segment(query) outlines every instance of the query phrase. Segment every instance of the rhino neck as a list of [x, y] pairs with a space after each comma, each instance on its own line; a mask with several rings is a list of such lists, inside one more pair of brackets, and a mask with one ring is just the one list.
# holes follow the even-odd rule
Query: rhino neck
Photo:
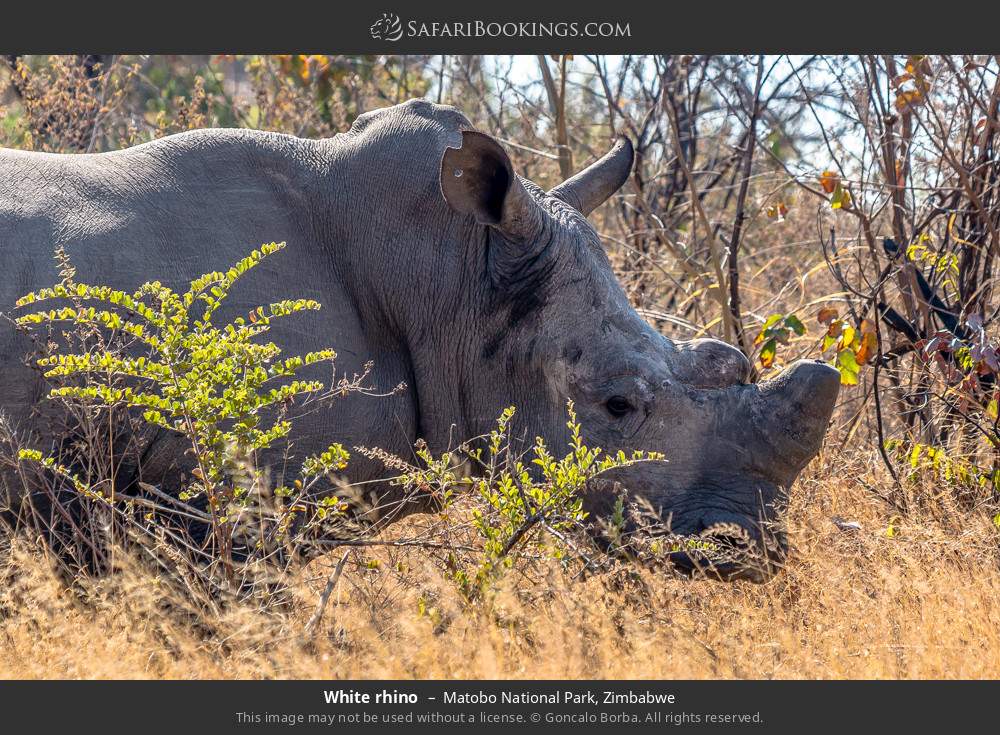
[[[443, 450], [460, 442], [489, 433], [503, 409], [513, 406], [520, 410], [519, 423], [529, 442], [545, 427], [526, 424], [529, 419], [544, 423], [545, 408], [553, 403], [549, 383], [543, 371], [544, 337], [539, 324], [548, 295], [543, 285], [549, 262], [543, 255], [552, 242], [551, 233], [542, 233], [535, 251], [518, 251], [487, 227], [465, 223], [448, 237], [456, 257], [448, 258], [449, 270], [441, 263], [440, 280], [429, 290], [418, 289], [421, 295], [410, 303], [412, 325], [407, 343], [414, 370], [422, 436], [436, 449]], [[554, 425], [562, 427], [565, 422], [558, 417]]]
[[411, 391], [416, 411], [416, 437], [425, 439], [434, 452], [443, 451], [484, 432], [496, 417], [491, 406], [485, 414], [482, 399], [509, 383], [501, 367], [485, 355], [483, 345], [487, 338], [487, 305], [492, 287], [485, 270], [487, 236], [478, 227], [472, 232], [463, 232], [461, 227], [454, 229], [445, 237], [429, 238], [435, 249], [426, 255], [432, 274], [409, 274], [402, 282], [392, 307], [390, 321], [397, 332], [409, 366]]
[[518, 272], [524, 280], [513, 284], [502, 277], [506, 243], [500, 243], [488, 228], [454, 217], [434, 222], [438, 230], [411, 234], [405, 261], [398, 261], [396, 252], [385, 256], [393, 276], [378, 276], [357, 298], [377, 301], [377, 308], [366, 308], [364, 313], [378, 317], [367, 322], [367, 333], [399, 354], [406, 368], [407, 391], [414, 405], [413, 439], [423, 438], [436, 453], [491, 431], [504, 408], [515, 405], [523, 414], [542, 413], [541, 407], [551, 402], [544, 392], [548, 390], [541, 368], [542, 339], [536, 323], [545, 299], [545, 291], [534, 287], [535, 279], [525, 276], [532, 269], [544, 268], [540, 259], [526, 258]]

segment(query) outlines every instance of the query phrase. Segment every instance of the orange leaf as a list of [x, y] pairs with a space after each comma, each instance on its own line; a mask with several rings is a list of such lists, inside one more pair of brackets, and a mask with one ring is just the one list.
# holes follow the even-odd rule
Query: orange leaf
[[877, 348], [877, 339], [875, 333], [872, 331], [863, 333], [860, 345], [856, 352], [856, 360], [859, 364], [863, 364], [871, 360], [875, 355]]
[[914, 75], [909, 72], [905, 73], [897, 76], [893, 81], [894, 86], [899, 87], [904, 83], [913, 79], [914, 79]]
[[838, 317], [837, 310], [831, 307], [823, 307], [818, 311], [817, 318], [818, 322], [822, 324], [828, 324]]
[[930, 60], [927, 55], [916, 54], [918, 55], [910, 55], [905, 66], [907, 72], [914, 74], [918, 77], [929, 76], [933, 76]]
[[821, 173], [819, 178], [819, 182], [825, 193], [832, 194], [838, 185], [839, 183], [839, 177], [834, 171], [826, 170]]

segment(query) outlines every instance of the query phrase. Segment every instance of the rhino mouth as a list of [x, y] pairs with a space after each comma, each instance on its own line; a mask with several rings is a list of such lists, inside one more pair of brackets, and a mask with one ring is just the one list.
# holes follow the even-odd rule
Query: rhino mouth
[[[590, 530], [593, 538], [603, 550], [614, 555], [622, 551], [632, 560], [649, 562], [656, 566], [665, 561], [685, 576], [726, 581], [743, 580], [760, 583], [768, 581], [783, 568], [788, 552], [787, 538], [780, 520], [784, 510], [773, 501], [759, 503], [758, 508], [732, 509], [706, 508], [692, 502], [682, 508], [665, 509], [646, 500], [643, 496], [630, 493], [621, 481], [606, 478], [590, 482], [584, 496], [585, 506], [591, 514]], [[622, 502], [628, 496], [623, 524], [616, 529], [607, 519], [614, 516], [614, 501]], [[777, 495], [777, 486], [758, 482], [755, 487], [761, 497]]]
[[691, 577], [703, 577], [727, 582], [743, 580], [762, 584], [777, 574], [783, 566], [787, 553], [787, 542], [785, 534], [779, 531], [763, 532], [759, 529], [749, 530], [747, 526], [737, 522], [728, 521], [714, 523], [705, 528], [696, 535], [674, 540], [668, 558], [677, 570]]

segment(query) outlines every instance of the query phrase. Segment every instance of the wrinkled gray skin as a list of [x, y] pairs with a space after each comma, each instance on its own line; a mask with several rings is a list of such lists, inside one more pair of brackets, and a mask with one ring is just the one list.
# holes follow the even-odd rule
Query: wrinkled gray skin
[[[52, 248], [64, 244], [78, 270], [77, 280], [133, 290], [152, 277], [182, 291], [199, 274], [231, 265], [260, 242], [287, 241], [289, 247], [254, 270], [233, 294], [228, 318], [280, 298], [309, 297], [323, 303], [323, 311], [287, 318], [271, 335], [290, 355], [331, 346], [339, 352], [338, 371], [349, 375], [373, 360], [370, 383], [383, 391], [405, 382], [406, 390], [388, 397], [353, 395], [302, 419], [294, 436], [300, 457], [338, 440], [348, 446], [378, 446], [407, 458], [418, 436], [436, 453], [490, 429], [504, 406], [519, 406], [517, 431], [530, 442], [539, 434], [556, 450], [566, 442], [566, 399], [573, 399], [588, 442], [609, 449], [662, 451], [669, 461], [631, 467], [617, 478], [634, 499], [645, 499], [677, 532], [695, 534], [733, 522], [779, 557], [784, 534], [768, 532], [796, 475], [818, 451], [838, 390], [837, 372], [819, 363], [800, 361], [768, 383], [746, 385], [750, 367], [740, 352], [719, 341], [670, 342], [645, 323], [628, 302], [585, 215], [625, 183], [633, 160], [631, 146], [623, 140], [604, 158], [548, 194], [514, 175], [503, 149], [452, 108], [413, 101], [361, 116], [348, 133], [318, 142], [249, 130], [206, 130], [184, 133], [119, 152], [93, 155], [58, 155], [0, 150], [0, 308], [9, 314], [16, 297], [58, 281]], [[31, 428], [33, 409], [44, 403], [45, 385], [22, 361], [31, 343], [5, 321], [0, 327], [0, 407], [21, 431]], [[153, 440], [140, 467], [124, 468], [119, 487], [134, 479], [170, 486], [184, 460], [177, 440], [161, 435]], [[614, 501], [614, 485], [600, 482], [587, 494], [586, 503], [596, 518], [606, 517]], [[355, 455], [350, 479], [363, 482], [387, 475], [383, 466]], [[398, 499], [388, 485], [366, 484], [381, 505]], [[768, 574], [732, 568], [721, 576], [761, 579]], [[426, 509], [423, 499], [410, 499], [402, 511]], [[693, 559], [676, 553], [677, 565], [689, 568]]]

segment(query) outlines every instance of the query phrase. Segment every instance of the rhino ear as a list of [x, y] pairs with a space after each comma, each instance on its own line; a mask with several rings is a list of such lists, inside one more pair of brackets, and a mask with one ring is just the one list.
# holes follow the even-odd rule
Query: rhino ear
[[622, 136], [607, 154], [587, 168], [552, 189], [548, 193], [575, 208], [586, 216], [603, 203], [622, 187], [629, 177], [634, 159], [634, 151], [631, 141], [626, 137]]
[[508, 240], [519, 243], [528, 241], [537, 234], [540, 226], [541, 212], [536, 202], [528, 193], [514, 172], [510, 159], [498, 142], [488, 135], [474, 131], [462, 131], [462, 148], [447, 148], [442, 159], [440, 173], [440, 187], [445, 200], [457, 212], [475, 217], [478, 222], [495, 228]]

